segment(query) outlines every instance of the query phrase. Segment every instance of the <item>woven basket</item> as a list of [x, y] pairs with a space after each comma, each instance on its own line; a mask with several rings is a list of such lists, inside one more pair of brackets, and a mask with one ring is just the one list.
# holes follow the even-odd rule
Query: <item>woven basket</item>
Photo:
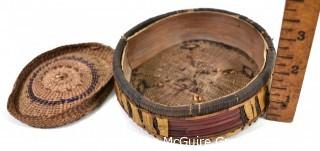
[[252, 123], [265, 112], [268, 102], [271, 75], [275, 59], [275, 51], [271, 39], [263, 28], [251, 20], [241, 15], [222, 10], [212, 9], [192, 9], [172, 12], [158, 16], [145, 21], [131, 29], [120, 39], [115, 52], [109, 47], [96, 43], [88, 43], [63, 46], [44, 53], [32, 60], [23, 70], [16, 81], [8, 102], [8, 111], [17, 119], [33, 127], [48, 128], [60, 126], [78, 120], [101, 104], [112, 88], [113, 82], [112, 74], [114, 74], [115, 83], [114, 87], [119, 103], [132, 120], [156, 137], [162, 139], [170, 137], [174, 139], [186, 138], [195, 139], [211, 139], [233, 135]]
[[115, 91], [120, 104], [132, 119], [136, 123], [145, 129], [151, 134], [161, 139], [170, 137], [175, 138], [187, 137], [192, 138], [206, 138], [211, 139], [222, 136], [231, 136], [253, 122], [265, 112], [268, 101], [268, 91], [275, 58], [275, 51], [271, 39], [263, 28], [251, 20], [241, 15], [221, 10], [211, 9], [193, 9], [172, 12], [149, 19], [136, 26], [127, 32], [119, 42], [114, 55], [113, 66], [115, 82]]
[[112, 87], [112, 81], [108, 84], [112, 76], [112, 60], [113, 50], [109, 47], [96, 43], [84, 43], [59, 47], [50, 51], [44, 53], [32, 60], [22, 71], [17, 79], [12, 92], [9, 98], [8, 105], [8, 110], [14, 117], [31, 126], [42, 128], [50, 128], [60, 126], [77, 120], [91, 111], [101, 104]]

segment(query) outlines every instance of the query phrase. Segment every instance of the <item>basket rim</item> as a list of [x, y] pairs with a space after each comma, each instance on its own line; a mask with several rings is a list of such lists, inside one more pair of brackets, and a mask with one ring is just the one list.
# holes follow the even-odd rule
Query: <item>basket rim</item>
[[[125, 33], [119, 41], [117, 45], [114, 53], [113, 62], [113, 71], [115, 80], [123, 93], [134, 103], [138, 106], [149, 111], [159, 115], [166, 116], [180, 117], [183, 116], [198, 116], [220, 111], [226, 109], [242, 103], [254, 95], [258, 92], [260, 88], [267, 84], [270, 78], [272, 73], [275, 60], [275, 55], [276, 53], [272, 41], [270, 37], [265, 30], [265, 29], [255, 22], [248, 18], [239, 14], [231, 12], [225, 10], [210, 8], [196, 8], [194, 9], [186, 9], [182, 10], [174, 11], [164, 14], [150, 18], [135, 26]], [[133, 35], [141, 30], [147, 26], [161, 19], [174, 15], [182, 13], [195, 12], [211, 12], [222, 13], [228, 15], [234, 16], [243, 21], [251, 25], [261, 34], [267, 45], [266, 50], [265, 64], [263, 68], [259, 74], [245, 87], [236, 91], [233, 95], [227, 95], [207, 102], [187, 105], [179, 106], [167, 106], [151, 101], [136, 90], [125, 78], [122, 69], [121, 61], [122, 59], [123, 51], [127, 43], [127, 38]]]
[[51, 128], [61, 126], [76, 121], [93, 110], [102, 103], [106, 95], [108, 95], [113, 85], [112, 70], [110, 70], [110, 74], [107, 78], [107, 82], [103, 84], [101, 88], [97, 89], [94, 95], [85, 99], [79, 104], [73, 107], [63, 111], [63, 112], [49, 117], [39, 116], [35, 116], [25, 115], [20, 112], [17, 104], [20, 100], [17, 98], [20, 94], [21, 89], [28, 75], [36, 68], [38, 63], [44, 63], [43, 58], [47, 58], [52, 55], [57, 55], [61, 56], [70, 52], [77, 52], [82, 49], [75, 50], [73, 49], [81, 48], [85, 48], [93, 46], [104, 47], [107, 51], [111, 51], [110, 55], [112, 55], [114, 51], [111, 47], [104, 45], [100, 43], [92, 42], [86, 43], [80, 43], [61, 46], [45, 52], [39, 55], [30, 61], [22, 70], [18, 76], [15, 82], [7, 103], [7, 109], [10, 114], [17, 119], [33, 127], [42, 128]]

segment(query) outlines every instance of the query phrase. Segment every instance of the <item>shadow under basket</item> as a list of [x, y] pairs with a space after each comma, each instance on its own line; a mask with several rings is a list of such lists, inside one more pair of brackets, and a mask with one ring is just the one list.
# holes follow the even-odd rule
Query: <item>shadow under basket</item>
[[249, 125], [265, 112], [268, 101], [268, 90], [275, 57], [275, 51], [270, 38], [264, 29], [251, 20], [241, 15], [221, 10], [211, 9], [192, 9], [172, 12], [152, 18], [141, 23], [127, 32], [119, 42], [114, 55], [113, 66], [115, 82], [115, 90], [120, 104], [132, 119], [136, 123], [145, 129], [151, 134], [162, 139], [166, 137], [179, 138], [184, 137], [201, 139], [206, 138], [210, 139], [229, 136], [241, 130], [246, 126]]

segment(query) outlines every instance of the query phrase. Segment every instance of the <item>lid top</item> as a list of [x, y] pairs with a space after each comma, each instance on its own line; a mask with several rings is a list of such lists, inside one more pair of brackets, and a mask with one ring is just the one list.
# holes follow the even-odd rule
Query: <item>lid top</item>
[[76, 120], [90, 111], [94, 109], [94, 107], [101, 103], [101, 99], [97, 99], [101, 95], [100, 91], [105, 91], [107, 83], [109, 82], [112, 76], [112, 60], [113, 50], [109, 47], [96, 43], [84, 43], [59, 47], [43, 54], [37, 57], [25, 67], [19, 76], [13, 91], [9, 99], [8, 106], [9, 112], [18, 119], [30, 125], [37, 127], [56, 127]]

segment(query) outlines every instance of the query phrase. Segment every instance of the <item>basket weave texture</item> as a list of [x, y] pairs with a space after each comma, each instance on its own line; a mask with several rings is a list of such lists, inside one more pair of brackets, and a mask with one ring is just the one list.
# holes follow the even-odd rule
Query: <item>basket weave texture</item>
[[33, 127], [48, 128], [60, 126], [77, 120], [96, 108], [100, 104], [102, 103], [108, 93], [112, 88], [112, 84], [108, 84], [112, 77], [112, 57], [113, 51], [111, 48], [98, 43], [84, 43], [59, 47], [44, 53], [37, 57], [28, 64], [19, 75], [8, 101], [8, 111], [17, 119]]

